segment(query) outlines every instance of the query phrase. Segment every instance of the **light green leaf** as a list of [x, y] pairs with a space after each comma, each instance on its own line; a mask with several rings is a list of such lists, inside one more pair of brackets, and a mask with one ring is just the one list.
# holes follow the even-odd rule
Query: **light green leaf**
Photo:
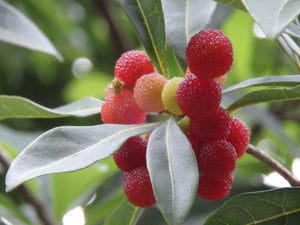
[[300, 188], [284, 188], [280, 189], [257, 192], [242, 194], [231, 199], [224, 203], [219, 209], [209, 216], [204, 225], [223, 225], [227, 224], [234, 225], [257, 225], [255, 224], [264, 225], [278, 224], [293, 225], [299, 223], [300, 201], [299, 202], [300, 194]]
[[62, 62], [63, 59], [49, 40], [35, 24], [19, 10], [2, 0], [0, 0], [0, 40], [12, 44], [39, 51], [53, 55]]
[[160, 73], [167, 77], [166, 62], [165, 56], [166, 44], [164, 21], [161, 3], [161, 1], [153, 0], [118, 0], [128, 17], [131, 21], [141, 41], [144, 46], [147, 53], [157, 69]]
[[162, 4], [164, 15], [166, 34], [167, 40], [182, 65], [186, 65], [185, 54], [185, 50], [190, 39], [194, 35], [198, 32], [206, 27], [209, 23], [216, 6], [216, 2], [209, 0], [161, 0]]
[[13, 162], [6, 175], [6, 189], [8, 192], [26, 180], [47, 174], [74, 171], [87, 167], [99, 160], [106, 158], [113, 154], [128, 138], [137, 135], [147, 133], [156, 127], [160, 123], [148, 123], [150, 124], [130, 125], [106, 124], [91, 126], [76, 126], [78, 127], [68, 126], [55, 128], [43, 134], [33, 141]]
[[92, 115], [100, 112], [101, 106], [104, 101], [91, 97], [85, 98], [69, 104], [54, 109], [50, 109], [40, 105], [28, 99], [22, 97], [14, 96], [0, 95], [0, 119], [15, 118], [54, 118], [71, 116], [75, 116], [82, 117]]
[[267, 0], [242, 0], [247, 10], [268, 38], [272, 39], [276, 39], [283, 30], [299, 15], [300, 11], [300, 0], [271, 0], [273, 1]]
[[241, 0], [215, 0], [215, 1], [231, 6], [231, 7], [246, 11], [246, 9]]
[[235, 91], [251, 87], [264, 86], [282, 87], [283, 86], [295, 86], [300, 84], [300, 75], [289, 75], [281, 76], [277, 75], [279, 76], [270, 76], [255, 78], [249, 79], [232, 86], [223, 90], [223, 94], [227, 94], [232, 92]]
[[230, 112], [232, 112], [238, 110], [238, 109], [249, 105], [268, 102], [281, 101], [295, 100], [300, 99], [300, 85], [297, 86], [289, 88], [272, 88], [254, 91], [244, 95], [233, 103], [226, 109]]
[[147, 164], [157, 204], [168, 224], [177, 225], [183, 220], [189, 211], [193, 203], [198, 183], [198, 169], [197, 164], [193, 150], [187, 138], [178, 126], [174, 118], [171, 117], [153, 131], [149, 138], [146, 156], [147, 160]]
[[104, 225], [121, 225], [119, 224], [126, 225], [135, 225], [142, 214], [144, 210], [144, 208], [141, 208], [133, 205], [126, 199], [125, 198], [117, 210], [113, 212], [109, 218], [105, 221]]

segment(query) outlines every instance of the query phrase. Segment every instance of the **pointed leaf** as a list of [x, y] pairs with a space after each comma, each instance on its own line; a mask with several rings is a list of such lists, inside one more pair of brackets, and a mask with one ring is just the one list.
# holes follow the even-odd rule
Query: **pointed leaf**
[[198, 169], [197, 164], [193, 150], [188, 140], [185, 135], [178, 126], [174, 118], [170, 118], [156, 128], [150, 136], [146, 155], [148, 168], [157, 204], [168, 224], [177, 225], [183, 220], [189, 211], [193, 203], [198, 183]]
[[246, 11], [246, 9], [241, 0], [215, 0], [215, 1], [231, 6], [231, 7]]
[[242, 194], [231, 199], [224, 203], [222, 207], [209, 216], [204, 225], [222, 225], [226, 224], [235, 225], [253, 225], [258, 224], [262, 225], [273, 224], [282, 224], [289, 225], [298, 224], [299, 220], [300, 204], [299, 197], [300, 199], [300, 188], [284, 188], [280, 189], [272, 190]]
[[131, 21], [141, 41], [144, 46], [147, 53], [156, 67], [160, 73], [167, 77], [167, 74], [165, 58], [166, 43], [165, 38], [165, 31], [163, 14], [162, 10], [161, 1], [153, 0], [118, 0], [128, 17]]
[[232, 92], [250, 87], [265, 86], [271, 86], [275, 87], [284, 86], [294, 86], [300, 84], [300, 75], [287, 75], [283, 76], [268, 76], [264, 77], [254, 78], [247, 80], [244, 81], [223, 90], [223, 94], [227, 94]]
[[113, 212], [109, 218], [105, 221], [104, 225], [121, 225], [119, 224], [126, 225], [133, 225], [137, 224], [138, 220], [142, 214], [145, 208], [141, 208], [133, 205], [126, 199], [124, 199], [124, 200], [116, 211]]
[[49, 40], [31, 20], [27, 17], [20, 11], [14, 7], [2, 0], [0, 0], [0, 40], [6, 42], [16, 45], [50, 54], [55, 56], [61, 61], [63, 60], [61, 56]]
[[84, 168], [94, 163], [99, 160], [106, 158], [113, 154], [128, 138], [133, 136], [151, 131], [159, 123], [148, 123], [150, 124], [132, 125], [105, 124], [94, 126], [79, 126], [75, 127], [71, 126], [61, 127], [55, 128], [43, 134], [33, 141], [13, 162], [6, 175], [6, 186], [8, 192], [26, 180], [46, 174], [73, 171]]
[[280, 101], [295, 100], [300, 99], [300, 85], [297, 86], [289, 88], [272, 88], [255, 91], [246, 94], [240, 98], [230, 105], [227, 109], [230, 112], [236, 111], [240, 108], [253, 104], [268, 102]]
[[178, 58], [180, 60], [181, 64], [185, 65], [185, 51], [187, 44], [192, 36], [198, 32], [206, 27], [209, 23], [216, 6], [216, 2], [209, 0], [188, 0], [184, 1], [180, 0], [161, 0], [162, 4], [164, 15], [166, 34], [167, 40], [170, 45]]
[[271, 0], [273, 1], [267, 0], [242, 0], [247, 10], [268, 38], [272, 39], [276, 39], [281, 32], [299, 15], [300, 11], [300, 0]]
[[54, 109], [50, 109], [40, 105], [28, 99], [22, 97], [14, 96], [0, 95], [0, 119], [15, 118], [54, 118], [71, 116], [75, 116], [82, 117], [92, 115], [100, 112], [101, 106], [104, 101], [91, 97], [85, 98], [69, 104]]

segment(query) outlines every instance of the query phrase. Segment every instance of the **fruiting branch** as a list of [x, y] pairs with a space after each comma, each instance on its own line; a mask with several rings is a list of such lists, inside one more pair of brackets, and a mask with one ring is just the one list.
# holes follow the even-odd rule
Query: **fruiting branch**
[[[35, 210], [37, 214], [37, 215], [42, 223], [42, 224], [47, 225], [56, 225], [56, 224], [50, 216], [47, 209], [44, 206], [32, 193], [26, 185], [22, 184], [17, 189], [18, 192], [20, 193], [24, 200], [25, 200], [32, 205]], [[5, 152], [0, 146], [0, 163], [5, 171], [7, 171], [10, 166], [10, 161], [5, 153]]]
[[277, 172], [288, 181], [291, 186], [300, 186], [300, 180], [295, 177], [290, 171], [277, 161], [268, 155], [260, 149], [250, 144], [249, 144], [246, 151], [249, 155], [250, 154], [259, 160], [264, 163], [269, 167]]

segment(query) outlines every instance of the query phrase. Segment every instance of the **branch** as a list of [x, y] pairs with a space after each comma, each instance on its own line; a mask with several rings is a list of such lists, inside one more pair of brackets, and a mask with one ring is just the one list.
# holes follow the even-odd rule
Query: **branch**
[[250, 154], [259, 160], [264, 163], [269, 167], [277, 172], [289, 182], [291, 186], [300, 186], [300, 180], [295, 177], [290, 171], [277, 161], [258, 148], [250, 144], [249, 144], [246, 151], [249, 155]]
[[[35, 197], [28, 187], [26, 185], [22, 184], [16, 189], [26, 201], [32, 205], [36, 212], [39, 218], [44, 225], [56, 225], [56, 222], [51, 218], [49, 213], [47, 209], [44, 206], [39, 199]], [[10, 161], [5, 153], [5, 152], [0, 146], [0, 164], [2, 164], [4, 170], [7, 171], [10, 166]]]

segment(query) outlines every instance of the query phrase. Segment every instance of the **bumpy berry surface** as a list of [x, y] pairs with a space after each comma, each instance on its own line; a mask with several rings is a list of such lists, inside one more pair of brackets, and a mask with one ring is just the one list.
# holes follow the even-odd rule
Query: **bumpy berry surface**
[[182, 112], [186, 115], [191, 118], [196, 118], [214, 113], [218, 108], [221, 101], [221, 89], [219, 85], [216, 80], [212, 79], [200, 79], [196, 76], [192, 74], [184, 78], [184, 79], [179, 85], [176, 92], [176, 98], [179, 106]]
[[186, 57], [188, 66], [191, 72], [202, 78], [214, 78], [223, 75], [228, 72], [231, 67], [233, 60], [233, 56], [232, 45], [230, 41], [221, 31], [214, 29], [206, 29], [208, 30], [203, 30], [191, 38], [186, 50]]
[[145, 52], [137, 50], [132, 50], [122, 54], [120, 58], [116, 62], [114, 71], [115, 77], [116, 77], [123, 81], [126, 85], [134, 87], [136, 82], [138, 78], [145, 74], [153, 73], [155, 70], [150, 60]]
[[135, 124], [144, 123], [146, 115], [146, 113], [142, 110], [139, 107], [136, 103], [133, 96], [133, 91], [125, 88], [118, 94], [112, 93], [107, 96], [101, 108], [101, 116], [104, 123], [121, 124]]
[[[199, 152], [202, 145], [200, 141], [194, 136], [190, 133], [186, 133], [186, 135], [192, 147], [195, 154], [195, 156], [199, 155]], [[198, 157], [196, 157], [197, 159], [198, 161]]]
[[113, 157], [116, 164], [122, 171], [124, 171], [128, 172], [138, 167], [142, 166], [146, 166], [146, 155], [147, 141], [140, 136], [136, 136], [129, 138], [121, 147], [118, 151], [114, 153]]
[[203, 198], [211, 201], [215, 201], [223, 198], [227, 196], [230, 192], [233, 181], [234, 180], [232, 175], [231, 174], [221, 180], [215, 180], [210, 177], [206, 176], [200, 176], [199, 179], [199, 184], [197, 192], [199, 196]]
[[224, 109], [220, 106], [217, 111], [213, 114], [204, 117], [200, 117], [196, 119], [191, 119], [189, 129], [190, 132], [202, 142], [206, 142], [211, 140], [226, 139], [228, 136], [230, 132], [230, 127], [231, 121], [229, 113]]
[[237, 154], [237, 158], [241, 158], [244, 154], [248, 145], [250, 140], [249, 133], [249, 132], [246, 125], [241, 121], [238, 119], [234, 117], [231, 117], [231, 127], [229, 137], [228, 135], [227, 141], [231, 143], [234, 147], [236, 151]]
[[177, 115], [182, 115], [182, 111], [181, 111], [176, 99], [176, 91], [180, 83], [182, 82], [183, 78], [181, 77], [175, 77], [173, 78], [167, 82], [163, 89], [162, 94], [162, 100], [165, 107], [170, 113]]
[[129, 172], [124, 172], [124, 191], [129, 200], [135, 205], [141, 207], [149, 207], [154, 204], [155, 204], [156, 200], [155, 199], [149, 174], [146, 167], [139, 167]]
[[228, 142], [224, 140], [219, 140], [215, 141], [208, 142], [202, 145], [197, 156], [198, 163], [199, 169], [202, 174], [206, 176], [212, 177], [213, 179], [220, 180], [226, 177], [231, 173], [232, 173], [235, 168], [236, 162], [236, 153], [234, 147]]
[[164, 110], [164, 107], [161, 96], [164, 85], [167, 83], [167, 79], [163, 76], [157, 73], [152, 73], [143, 76], [137, 80], [136, 84], [134, 88], [134, 98], [136, 102], [139, 106], [142, 109], [147, 112], [160, 112]]

